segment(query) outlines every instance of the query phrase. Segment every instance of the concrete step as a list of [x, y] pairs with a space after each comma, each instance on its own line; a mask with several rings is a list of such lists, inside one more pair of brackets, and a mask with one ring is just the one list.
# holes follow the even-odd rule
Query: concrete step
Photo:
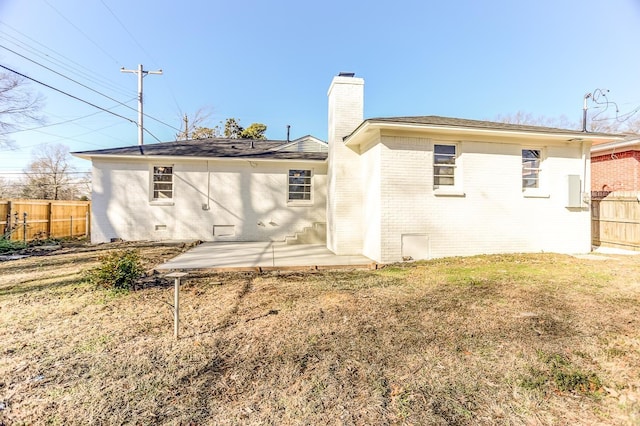
[[296, 232], [293, 236], [289, 236], [285, 238], [285, 242], [289, 245], [302, 244], [322, 244], [326, 243], [326, 223], [317, 222], [312, 225], [313, 226], [305, 227], [302, 231]]

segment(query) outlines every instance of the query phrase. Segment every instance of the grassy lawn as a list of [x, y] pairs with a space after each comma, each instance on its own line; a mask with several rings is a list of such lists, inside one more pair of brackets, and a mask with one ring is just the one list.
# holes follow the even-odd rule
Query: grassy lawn
[[[640, 424], [640, 258], [610, 255], [604, 261], [549, 254], [485, 256], [446, 259], [391, 266], [375, 271], [200, 274], [189, 277], [181, 290], [181, 340], [172, 338], [172, 283], [162, 281], [127, 295], [90, 287], [80, 272], [96, 264], [99, 252], [118, 247], [106, 245], [100, 250], [67, 252], [0, 263], [0, 424], [422, 424], [439, 425], [472, 424]], [[138, 246], [148, 268], [181, 252], [178, 246]]]

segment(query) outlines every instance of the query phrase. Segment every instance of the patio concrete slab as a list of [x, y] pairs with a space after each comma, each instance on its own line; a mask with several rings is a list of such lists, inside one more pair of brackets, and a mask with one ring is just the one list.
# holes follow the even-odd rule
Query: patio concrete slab
[[340, 256], [336, 255], [326, 248], [325, 244], [309, 244], [289, 245], [283, 242], [205, 242], [194, 248], [157, 267], [162, 270], [207, 269], [222, 269], [265, 268], [272, 269], [297, 267], [304, 268], [339, 266], [368, 267], [376, 262], [362, 255]]

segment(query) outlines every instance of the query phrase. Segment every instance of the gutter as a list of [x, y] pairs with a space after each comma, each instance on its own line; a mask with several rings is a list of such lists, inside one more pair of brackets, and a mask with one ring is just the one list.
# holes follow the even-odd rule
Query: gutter
[[187, 161], [191, 160], [198, 161], [212, 161], [216, 160], [221, 161], [239, 161], [268, 162], [272, 163], [277, 162], [293, 162], [326, 163], [329, 158], [323, 160], [305, 159], [270, 159], [250, 157], [211, 157], [189, 156], [148, 155], [102, 154], [87, 155], [83, 154], [71, 153], [75, 157], [91, 161], [95, 159], [115, 159], [136, 161], [137, 160], [149, 160], [153, 161], [158, 160], [178, 160]]
[[596, 145], [592, 146], [591, 153], [596, 153], [611, 150], [615, 150], [621, 148], [625, 148], [629, 147], [636, 146], [640, 149], [640, 139], [635, 139], [628, 141], [614, 142]]
[[343, 139], [346, 146], [360, 145], [360, 139], [364, 137], [368, 133], [375, 131], [388, 130], [405, 130], [425, 131], [462, 135], [481, 135], [507, 137], [521, 137], [547, 139], [558, 139], [563, 141], [582, 140], [589, 140], [593, 141], [606, 140], [621, 140], [624, 136], [609, 136], [601, 134], [585, 134], [580, 132], [572, 131], [557, 133], [526, 131], [511, 130], [470, 127], [464, 127], [441, 125], [378, 122], [365, 120], [353, 133]]

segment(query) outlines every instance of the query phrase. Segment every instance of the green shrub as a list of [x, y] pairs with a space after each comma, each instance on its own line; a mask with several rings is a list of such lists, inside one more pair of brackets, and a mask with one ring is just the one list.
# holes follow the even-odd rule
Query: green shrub
[[130, 249], [110, 252], [100, 258], [101, 264], [98, 266], [87, 271], [87, 276], [90, 282], [98, 287], [117, 290], [134, 290], [136, 283], [144, 273], [141, 263], [138, 251]]
[[21, 241], [16, 241], [3, 238], [0, 238], [0, 254], [13, 252], [18, 251], [25, 248], [27, 246]]

